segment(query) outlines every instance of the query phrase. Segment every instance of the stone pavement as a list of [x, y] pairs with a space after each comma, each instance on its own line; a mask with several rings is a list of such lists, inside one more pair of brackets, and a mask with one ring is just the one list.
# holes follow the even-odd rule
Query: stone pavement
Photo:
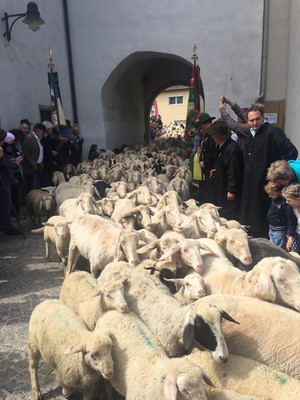
[[[55, 251], [52, 246], [50, 256], [54, 262], [48, 262], [45, 258], [45, 248], [42, 234], [31, 234], [29, 220], [20, 220], [26, 236], [25, 240], [22, 236], [7, 236], [0, 232], [0, 399], [11, 400], [32, 399], [27, 357], [27, 336], [28, 324], [31, 313], [35, 306], [44, 300], [50, 298], [58, 298], [61, 285], [63, 281], [63, 265], [59, 261]], [[42, 362], [39, 371], [39, 378], [43, 399], [65, 399], [61, 394], [61, 389], [56, 385], [53, 371]]]

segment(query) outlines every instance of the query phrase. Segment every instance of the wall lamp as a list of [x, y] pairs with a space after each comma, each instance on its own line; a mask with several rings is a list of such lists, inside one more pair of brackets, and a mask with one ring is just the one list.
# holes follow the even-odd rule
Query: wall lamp
[[[6, 32], [2, 35], [7, 38], [8, 43], [11, 39], [11, 33], [13, 26], [17, 20], [18, 20], [23, 17], [25, 17], [22, 22], [28, 25], [30, 29], [34, 32], [35, 32], [41, 27], [39, 26], [45, 23], [45, 21], [44, 20], [40, 18], [40, 13], [39, 13], [37, 4], [33, 2], [29, 2], [27, 5], [27, 12], [25, 13], [8, 15], [7, 13], [4, 13], [4, 18], [3, 16], [2, 21], [5, 21], [5, 26]], [[16, 17], [9, 27], [9, 18], [13, 18], [11, 17]]]

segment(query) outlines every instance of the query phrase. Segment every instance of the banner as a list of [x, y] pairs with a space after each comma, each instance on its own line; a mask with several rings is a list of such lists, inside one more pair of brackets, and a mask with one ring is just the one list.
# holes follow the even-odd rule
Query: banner
[[48, 73], [48, 83], [50, 88], [51, 104], [51, 121], [53, 125], [53, 126], [60, 125], [66, 126], [66, 123], [61, 100], [60, 91], [59, 87], [58, 74], [57, 72], [51, 72], [53, 71], [49, 72]]

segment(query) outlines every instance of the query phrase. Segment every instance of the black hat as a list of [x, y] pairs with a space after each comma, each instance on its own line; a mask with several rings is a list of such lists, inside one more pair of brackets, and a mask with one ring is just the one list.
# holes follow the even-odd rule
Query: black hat
[[231, 136], [231, 132], [227, 125], [225, 120], [222, 118], [220, 118], [214, 122], [210, 127], [206, 129], [206, 132], [212, 136], [226, 137], [230, 137]]
[[42, 130], [46, 133], [47, 133], [45, 125], [44, 125], [41, 123], [36, 123], [38, 124], [34, 125], [34, 130], [38, 129]]
[[212, 117], [207, 113], [203, 112], [203, 114], [202, 112], [198, 118], [199, 122], [202, 123], [212, 122], [216, 117]]
[[23, 123], [28, 125], [31, 126], [32, 125], [29, 121], [28, 119], [21, 119], [20, 122], [20, 124], [24, 124]]

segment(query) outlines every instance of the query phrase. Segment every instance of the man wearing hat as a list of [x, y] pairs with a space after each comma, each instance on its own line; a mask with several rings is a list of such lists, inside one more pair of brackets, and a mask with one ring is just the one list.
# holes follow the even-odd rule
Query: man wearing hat
[[194, 123], [195, 128], [197, 132], [194, 138], [193, 159], [193, 180], [200, 185], [201, 191], [199, 201], [202, 202], [214, 202], [214, 188], [213, 181], [210, 175], [210, 171], [214, 166], [217, 148], [215, 143], [211, 136], [207, 134], [206, 130], [210, 127], [215, 117], [211, 117], [208, 113], [202, 112]]
[[40, 141], [44, 136], [46, 132], [46, 129], [44, 125], [40, 123], [34, 125], [33, 132], [32, 132], [26, 136], [22, 144], [24, 156], [23, 167], [24, 178], [27, 184], [27, 192], [31, 191], [29, 190], [40, 188], [40, 178], [43, 165], [43, 147]]
[[215, 205], [222, 207], [219, 214], [226, 219], [239, 219], [240, 204], [242, 189], [244, 164], [242, 151], [237, 143], [231, 139], [231, 132], [224, 118], [220, 118], [207, 129], [207, 133], [211, 136], [217, 145], [219, 146], [215, 167], [211, 172], [215, 180]]

